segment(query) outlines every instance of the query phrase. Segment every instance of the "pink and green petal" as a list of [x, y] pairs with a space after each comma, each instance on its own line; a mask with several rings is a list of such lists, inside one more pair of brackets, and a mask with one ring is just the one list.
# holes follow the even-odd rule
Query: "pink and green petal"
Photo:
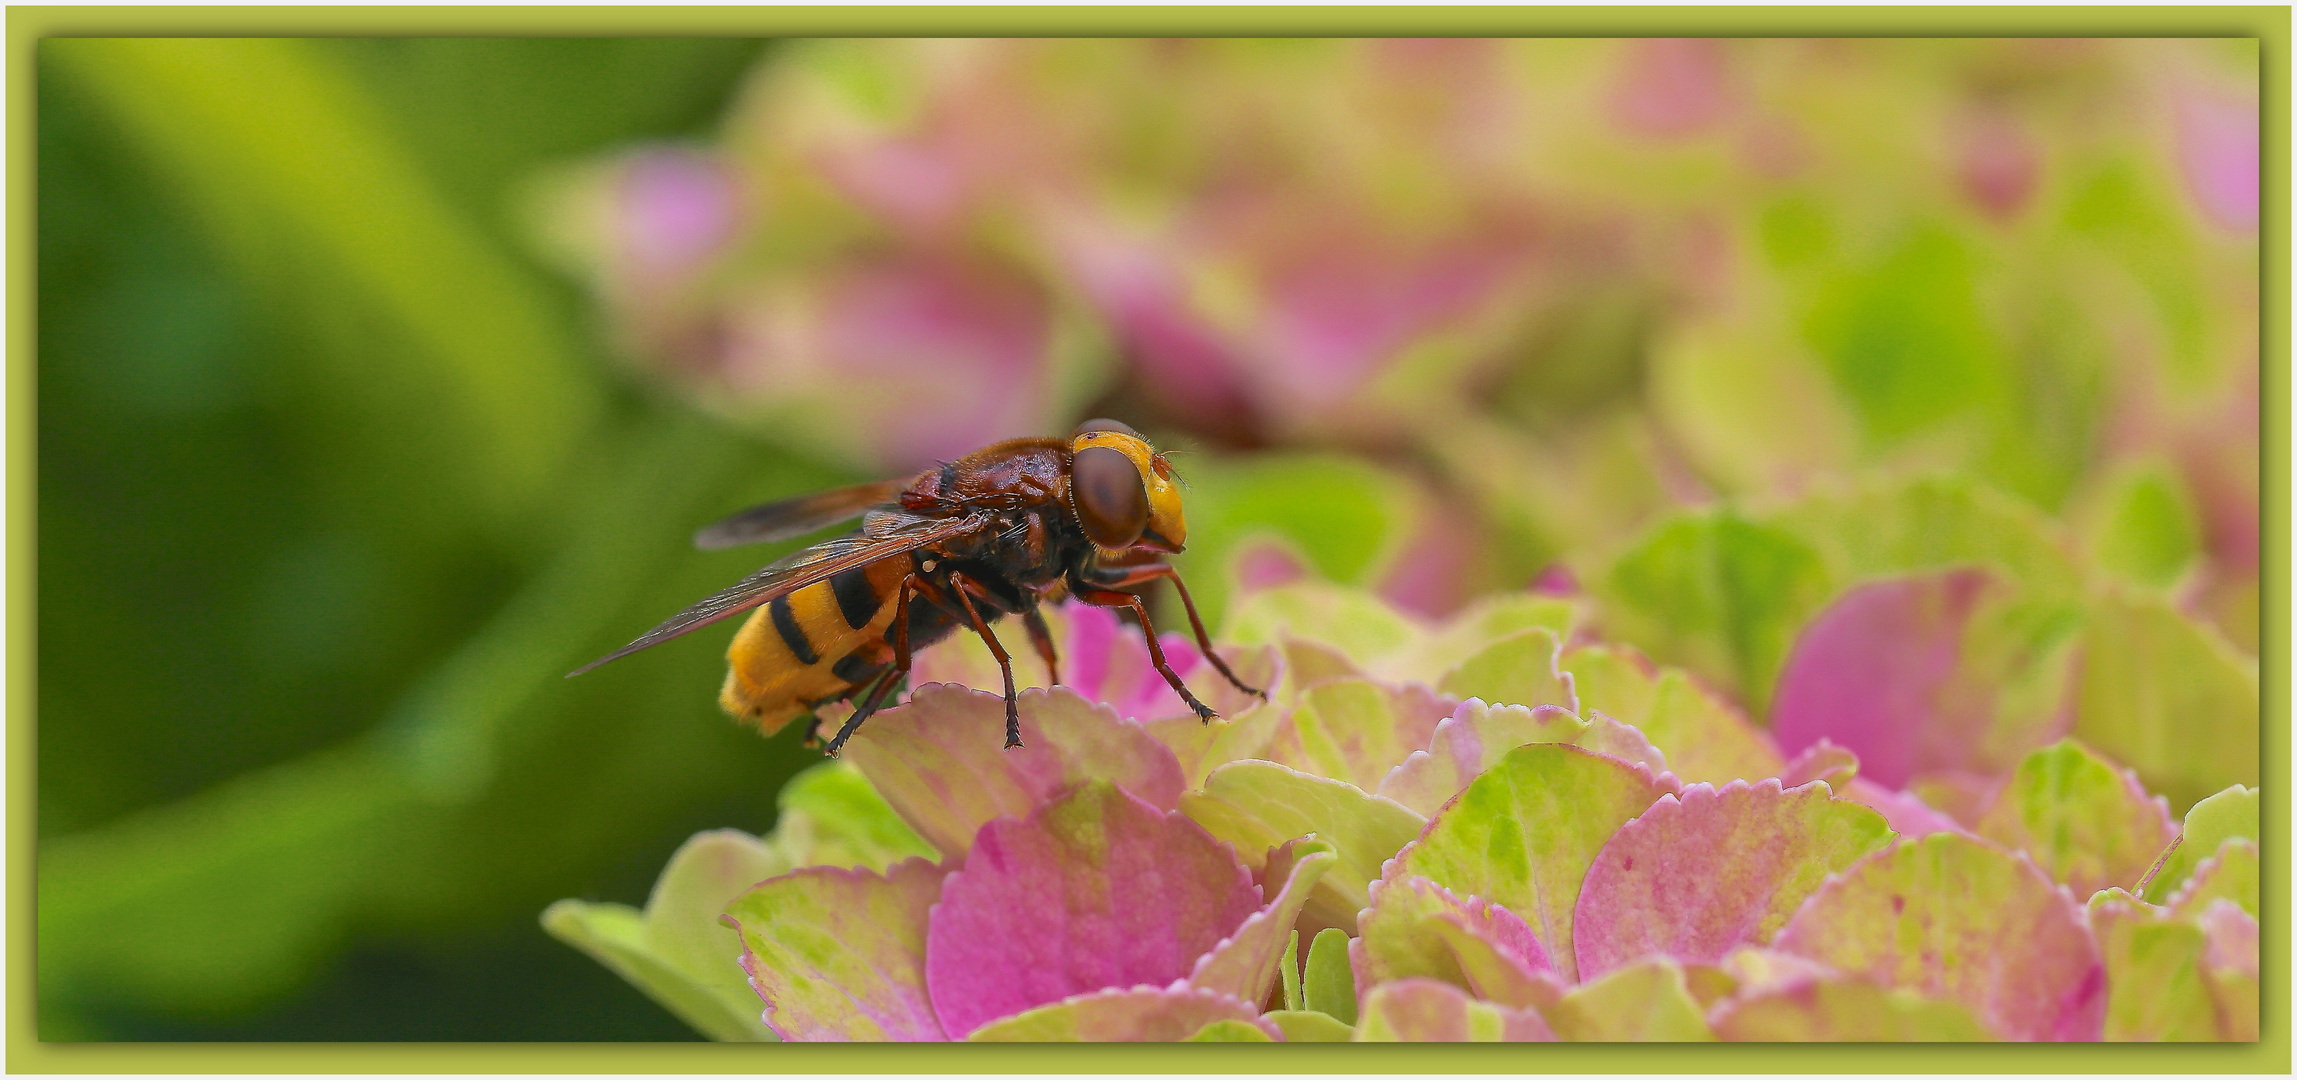
[[1532, 708], [1548, 704], [1576, 714], [1580, 708], [1570, 675], [1556, 667], [1560, 646], [1556, 632], [1536, 626], [1490, 643], [1444, 674], [1437, 685], [1441, 692], [1456, 699], [1477, 698], [1496, 704], [1517, 705]]
[[919, 858], [895, 865], [884, 875], [856, 870], [810, 867], [761, 883], [731, 904], [725, 918], [737, 931], [744, 949], [740, 962], [765, 1005], [765, 1020], [780, 1037], [795, 1041], [941, 1041], [945, 1036], [926, 991], [927, 913], [941, 892], [945, 870]]
[[1439, 696], [1419, 684], [1392, 686], [1350, 677], [1326, 682], [1303, 691], [1291, 718], [1301, 760], [1284, 762], [1317, 774], [1346, 781], [1366, 791], [1375, 789], [1387, 773], [1426, 743], [1438, 725], [1458, 707], [1457, 701]]
[[1723, 1002], [1713, 1013], [1712, 1022], [1717, 1035], [1727, 1041], [1768, 1042], [1883, 1042], [1992, 1041], [1997, 1038], [1958, 1004], [1902, 989], [1890, 989], [1865, 980], [1816, 979]]
[[1999, 1034], [2015, 1040], [2093, 1040], [2099, 1037], [2105, 1002], [2105, 968], [2079, 907], [2027, 857], [2009, 854], [1966, 836], [1941, 832], [1867, 858], [1820, 887], [1780, 932], [1774, 947], [1830, 965], [1845, 974], [1958, 1002]]
[[1843, 792], [1857, 776], [1859, 763], [1855, 754], [1822, 738], [1804, 750], [1783, 766], [1778, 775], [1783, 787], [1794, 788], [1815, 781], [1824, 781], [1835, 793]]
[[1715, 1041], [1715, 1036], [1680, 964], [1668, 958], [1649, 958], [1615, 970], [1571, 990], [1544, 1012], [1561, 1040], [1577, 1042], [1656, 1042]]
[[1784, 761], [1768, 736], [1751, 724], [1738, 707], [1701, 687], [1688, 673], [1669, 668], [1660, 674], [1652, 689], [1649, 708], [1638, 717], [1617, 717], [1638, 730], [1668, 759], [1670, 771], [1686, 782], [1724, 783], [1734, 779], [1755, 780], [1779, 775]]
[[1968, 830], [1953, 817], [1929, 805], [1912, 793], [1886, 788], [1862, 776], [1853, 778], [1841, 793], [1843, 797], [1871, 808], [1884, 815], [1893, 831], [1909, 839], [1940, 833], [1968, 834]]
[[[1288, 637], [1322, 645], [1356, 671], [1369, 673], [1384, 661], [1405, 656], [1418, 645], [1425, 633], [1419, 625], [1369, 593], [1319, 582], [1304, 582], [1254, 592], [1232, 608], [1216, 640], [1245, 644], [1278, 644]], [[1295, 674], [1300, 686], [1311, 685], [1317, 666], [1301, 665]]]
[[2214, 854], [2226, 839], [2238, 837], [2254, 840], [2259, 836], [2259, 795], [2256, 788], [2233, 785], [2194, 804], [2185, 814], [2179, 838], [2144, 884], [2143, 895], [2149, 902], [2162, 903], [2189, 878], [2200, 861]]
[[916, 831], [949, 857], [962, 856], [982, 825], [998, 817], [1026, 815], [1082, 779], [1104, 778], [1162, 810], [1175, 807], [1182, 789], [1182, 772], [1173, 754], [1138, 725], [1063, 688], [1027, 690], [1018, 698], [1023, 747], [1003, 748], [1004, 704], [999, 694], [937, 684], [920, 687], [909, 702], [874, 716], [855, 734], [846, 751], [850, 759]]
[[1021, 819], [1001, 818], [981, 827], [961, 870], [950, 873], [928, 923], [926, 975], [934, 1008], [951, 1037], [962, 1037], [985, 1023], [1077, 995], [1114, 987], [1169, 984], [1186, 977], [1197, 962], [1262, 907], [1259, 888], [1229, 849], [1193, 822], [1148, 803], [1103, 780], [1092, 780]]
[[1203, 790], [1186, 793], [1181, 799], [1181, 811], [1234, 849], [1248, 865], [1258, 866], [1270, 848], [1311, 833], [1337, 853], [1338, 862], [1319, 882], [1306, 904], [1309, 914], [1325, 924], [1353, 930], [1357, 912], [1369, 902], [1368, 885], [1380, 875], [1382, 865], [1421, 833], [1426, 823], [1419, 815], [1383, 797], [1368, 795], [1349, 784], [1264, 761], [1244, 760], [1223, 765], [1208, 776]]
[[[1274, 759], [1275, 753], [1271, 748], [1281, 734], [1289, 734], [1291, 728], [1288, 708], [1276, 702], [1255, 702], [1235, 712], [1222, 712], [1219, 718], [1207, 723], [1193, 714], [1160, 718], [1144, 722], [1143, 729], [1173, 752], [1181, 767], [1185, 789], [1201, 788], [1212, 770], [1230, 762], [1248, 759]], [[1248, 664], [1238, 667], [1239, 675], [1249, 680], [1257, 678]], [[1274, 673], [1275, 666], [1272, 660], [1262, 669]], [[1296, 752], [1288, 756], [1297, 761], [1302, 755]]]
[[1584, 602], [1575, 598], [1526, 592], [1515, 592], [1484, 597], [1455, 615], [1421, 641], [1408, 662], [1382, 668], [1390, 676], [1436, 684], [1464, 658], [1473, 656], [1495, 642], [1541, 627], [1558, 640], [1568, 640], [1585, 618]]
[[1474, 1000], [1456, 986], [1433, 979], [1411, 978], [1376, 985], [1365, 996], [1355, 1038], [1363, 1042], [1553, 1042], [1557, 1037], [1537, 1010], [1516, 1009]]
[[1804, 957], [1767, 948], [1742, 946], [1729, 953], [1716, 967], [1733, 982], [1737, 995], [1746, 996], [1778, 990], [1815, 980], [1834, 978], [1838, 975], [1833, 969]]
[[1571, 928], [1581, 885], [1603, 844], [1625, 823], [1677, 788], [1672, 777], [1653, 777], [1647, 768], [1566, 745], [1536, 744], [1517, 748], [1466, 788], [1399, 857], [1391, 876], [1421, 875], [1459, 895], [1487, 898], [1522, 916], [1567, 982], [1576, 980]]
[[1372, 903], [1360, 917], [1362, 934], [1349, 946], [1357, 985], [1370, 986], [1403, 978], [1432, 978], [1466, 988], [1480, 998], [1522, 1008], [1551, 1002], [1563, 989], [1543, 946], [1522, 918], [1504, 907], [1482, 899], [1461, 897], [1425, 878], [1405, 877], [1374, 884]]
[[2052, 878], [2068, 885], [2077, 896], [2087, 896], [2110, 886], [2135, 887], [2173, 836], [2174, 829], [2164, 801], [2147, 795], [2134, 773], [2114, 766], [2070, 738], [2026, 756], [1991, 809], [1978, 821], [1978, 834], [2007, 848], [2026, 851]]
[[2216, 853], [2198, 864], [2186, 881], [2168, 900], [2166, 906], [2179, 916], [2194, 917], [2216, 900], [2231, 900], [2255, 918], [2259, 908], [2259, 849], [2254, 841], [2234, 837], [2223, 842]]
[[1165, 987], [1143, 986], [1086, 992], [993, 1021], [971, 1031], [966, 1039], [977, 1042], [1176, 1042], [1192, 1040], [1211, 1025], [1233, 1023], [1254, 1027], [1269, 1041], [1281, 1040], [1282, 1032], [1241, 999], [1184, 985]]
[[1685, 963], [1715, 963], [1740, 944], [1765, 945], [1827, 877], [1887, 845], [1893, 835], [1881, 815], [1849, 801], [1831, 798], [1825, 788], [1815, 784], [1786, 791], [1775, 778], [1752, 785], [1736, 780], [1718, 790], [1707, 784], [1692, 785], [1677, 796], [1665, 796], [1610, 838], [1588, 872], [1578, 898], [1574, 935], [1578, 977], [1590, 980], [1645, 956], [1664, 955]]
[[2255, 1041], [2259, 1036], [2259, 961], [2258, 924], [2254, 917], [2230, 900], [2219, 898], [2199, 913], [2196, 920], [2205, 934], [2200, 970], [2216, 1010], [2221, 1037], [2236, 1041]]
[[1300, 844], [1288, 845], [1282, 856], [1289, 862], [1280, 891], [1262, 909], [1250, 915], [1235, 933], [1200, 958], [1187, 978], [1190, 985], [1255, 1002], [1264, 1000], [1279, 976], [1279, 967], [1300, 913], [1314, 887], [1336, 863], [1339, 857], [1328, 849], [1300, 852]]
[[1589, 730], [1575, 743], [1585, 749], [1647, 766], [1654, 774], [1671, 773], [1664, 755], [1638, 730], [1599, 712], [1591, 714]]
[[2218, 1011], [2201, 972], [2201, 958], [2207, 942], [2205, 932], [2194, 922], [2172, 918], [2166, 909], [2142, 902], [2118, 887], [2098, 894], [2088, 904], [2089, 921], [2106, 966], [2108, 993], [2101, 1037], [2108, 1041], [2205, 1041], [2219, 1037]]
[[1578, 743], [1591, 726], [1561, 706], [1486, 705], [1481, 699], [1470, 698], [1435, 727], [1425, 750], [1413, 752], [1378, 781], [1378, 792], [1424, 815], [1432, 815], [1516, 747], [1534, 743]]

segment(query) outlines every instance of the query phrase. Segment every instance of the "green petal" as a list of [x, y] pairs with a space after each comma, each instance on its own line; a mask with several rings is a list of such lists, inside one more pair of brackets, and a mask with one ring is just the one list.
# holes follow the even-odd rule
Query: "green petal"
[[1312, 943], [1303, 973], [1303, 999], [1308, 1009], [1330, 1015], [1345, 1024], [1353, 1025], [1357, 1019], [1357, 995], [1349, 954], [1349, 939], [1345, 932], [1336, 928], [1327, 928], [1318, 932]]
[[1671, 777], [1654, 778], [1646, 768], [1572, 747], [1541, 743], [1515, 749], [1473, 783], [1432, 822], [1424, 835], [1398, 857], [1397, 875], [1419, 874], [1461, 896], [1481, 897], [1502, 904], [1529, 923], [1557, 970], [1569, 980], [1577, 977], [1572, 958], [1572, 919], [1581, 884], [1601, 847], [1625, 823], [1677, 788]]
[[1382, 864], [1420, 833], [1425, 819], [1389, 799], [1366, 794], [1348, 783], [1311, 775], [1269, 761], [1234, 761], [1213, 771], [1202, 791], [1185, 793], [1180, 800], [1181, 812], [1236, 849], [1240, 859], [1258, 869], [1270, 848], [1311, 833], [1336, 852], [1339, 861], [1318, 883], [1307, 903], [1308, 914], [1329, 924], [1353, 929], [1357, 912], [1369, 903], [1368, 884], [1380, 875]]
[[928, 912], [939, 897], [946, 870], [918, 858], [893, 866], [886, 875], [822, 867], [807, 868], [763, 882], [740, 897], [727, 911], [745, 949], [742, 964], [768, 1010], [767, 1021], [784, 1038], [807, 1041], [937, 1041], [945, 1037], [930, 1005], [925, 982], [925, 952]]
[[2217, 1011], [2199, 970], [2206, 935], [2196, 923], [2172, 918], [2167, 910], [2144, 903], [2119, 888], [2100, 893], [2089, 902], [2089, 919], [2107, 968], [2108, 997], [2102, 1037], [2109, 1041], [2191, 1041], [2215, 1039], [2218, 1035]]
[[1959, 1005], [1901, 989], [1889, 989], [1864, 980], [1808, 980], [1788, 988], [1770, 990], [1719, 1005], [1713, 1021], [1716, 1034], [1729, 1041], [1871, 1042], [1993, 1041], [1996, 1037]]
[[2254, 788], [2234, 785], [2196, 803], [2186, 812], [2179, 840], [2144, 885], [2143, 896], [2149, 903], [2163, 903], [2191, 874], [2200, 861], [2215, 853], [2226, 839], [2240, 837], [2256, 840], [2259, 835], [2258, 791]]
[[[971, 1032], [968, 1042], [1187, 1042], [1212, 1025], [1229, 1022], [1258, 1029], [1269, 1042], [1282, 1037], [1275, 1025], [1259, 1017], [1248, 1003], [1221, 994], [1180, 986], [1170, 988], [1140, 987], [1082, 994], [991, 1022]], [[1240, 1041], [1224, 1037], [1209, 1041]], [[1233, 1029], [1223, 1027], [1224, 1036]]]
[[2253, 918], [2257, 916], [2259, 905], [2259, 849], [2254, 841], [2234, 837], [2223, 842], [2215, 854], [2201, 862], [2184, 884], [2168, 899], [2167, 906], [2179, 916], [2195, 916], [2217, 899], [2231, 900]]
[[2084, 655], [2074, 735], [2117, 760], [2132, 764], [2149, 789], [2167, 794], [2174, 808], [2186, 806], [2230, 784], [2253, 786], [2258, 782], [2259, 701], [2256, 664], [2213, 631], [2157, 600], [2110, 595], [2097, 605], [2083, 642]]
[[1424, 815], [1433, 815], [1477, 777], [1491, 770], [1512, 748], [1533, 743], [1579, 744], [1592, 725], [1560, 707], [1489, 706], [1472, 697], [1435, 728], [1425, 751], [1412, 753], [1378, 782], [1378, 792]]
[[1302, 1010], [1280, 1010], [1264, 1014], [1264, 1018], [1276, 1024], [1283, 1033], [1285, 1042], [1347, 1042], [1353, 1039], [1355, 1032], [1352, 1027], [1323, 1012]]
[[1362, 679], [1346, 678], [1323, 683], [1303, 692], [1290, 719], [1299, 749], [1273, 758], [1316, 774], [1346, 781], [1366, 791], [1373, 790], [1391, 770], [1429, 742], [1438, 724], [1452, 714], [1458, 703], [1435, 696], [1419, 685], [1391, 686]]
[[1293, 927], [1313, 888], [1337, 862], [1337, 855], [1317, 843], [1318, 850], [1310, 850], [1291, 865], [1278, 895], [1261, 910], [1248, 917], [1242, 927], [1198, 961], [1188, 980], [1190, 985], [1255, 1002], [1265, 999], [1278, 976], [1290, 941], [1298, 933]]
[[2161, 799], [2147, 796], [2134, 774], [2117, 767], [2068, 738], [2024, 758], [2007, 787], [1977, 824], [1979, 834], [2008, 848], [2026, 850], [2052, 878], [2068, 885], [2078, 897], [2112, 886], [2135, 887], [2173, 834], [2170, 819]]
[[1713, 1041], [1717, 1036], [1704, 1020], [1704, 1012], [1690, 990], [1683, 968], [1673, 960], [1661, 957], [1644, 960], [1613, 971], [1596, 980], [1573, 989], [1545, 1012], [1559, 1037], [1565, 1041], [1598, 1042]]
[[621, 905], [562, 900], [543, 913], [544, 929], [609, 966], [704, 1034], [723, 1041], [756, 1041], [774, 1038], [760, 1018], [760, 1003], [741, 970], [742, 943], [734, 931], [720, 923], [719, 915], [751, 886], [792, 868], [784, 854], [736, 830], [717, 830], [694, 835], [672, 856], [656, 883], [643, 913]]
[[1461, 699], [1476, 697], [1491, 703], [1529, 706], [1554, 705], [1576, 714], [1579, 708], [1570, 677], [1557, 669], [1556, 660], [1561, 648], [1555, 632], [1546, 628], [1535, 627], [1495, 641], [1475, 653], [1444, 674], [1437, 687], [1442, 693]]
[[1476, 1001], [1451, 984], [1425, 979], [1409, 979], [1375, 986], [1365, 997], [1363, 1019], [1354, 1036], [1357, 1042], [1553, 1042], [1555, 1035], [1537, 1010], [1513, 1009]]

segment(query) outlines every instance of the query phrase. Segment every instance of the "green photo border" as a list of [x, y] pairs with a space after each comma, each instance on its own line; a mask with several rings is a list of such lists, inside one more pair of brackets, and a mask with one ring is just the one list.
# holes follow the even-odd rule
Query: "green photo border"
[[[1296, 1072], [2289, 1072], [2291, 1065], [2288, 928], [2290, 737], [2290, 181], [2290, 7], [2131, 8], [2081, 7], [1202, 8], [588, 8], [13, 7], [8, 10], [8, 511], [6, 1066], [10, 1072], [564, 1072]], [[2262, 187], [2260, 213], [2262, 460], [2261, 646], [2264, 822], [2259, 1043], [2214, 1045], [1895, 1046], [1886, 1050], [1842, 1045], [1498, 1045], [1427, 1047], [1245, 1045], [874, 1047], [623, 1044], [44, 1044], [36, 1038], [35, 927], [37, 476], [35, 50], [40, 38], [75, 36], [582, 36], [610, 34], [766, 36], [1002, 35], [1255, 35], [2144, 36], [2255, 37], [2259, 42]]]

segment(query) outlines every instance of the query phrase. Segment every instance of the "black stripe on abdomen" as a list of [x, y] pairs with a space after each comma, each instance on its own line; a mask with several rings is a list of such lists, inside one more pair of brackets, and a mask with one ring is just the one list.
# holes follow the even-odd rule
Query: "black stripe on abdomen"
[[882, 604], [868, 576], [868, 567], [856, 567], [841, 572], [831, 577], [829, 583], [844, 620], [854, 630], [864, 629], [874, 620]]
[[818, 655], [792, 612], [788, 597], [784, 596], [771, 601], [768, 606], [771, 620], [782, 641], [800, 664], [811, 666], [819, 661]]

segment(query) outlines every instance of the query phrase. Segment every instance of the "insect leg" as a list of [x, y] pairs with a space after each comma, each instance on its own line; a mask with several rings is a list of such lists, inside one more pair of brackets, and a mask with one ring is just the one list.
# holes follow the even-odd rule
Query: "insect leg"
[[833, 758], [840, 756], [843, 746], [867, 718], [880, 708], [883, 699], [896, 677], [902, 673], [900, 668], [887, 668], [857, 700], [860, 704], [825, 749], [826, 756]]
[[1214, 649], [1193, 600], [1174, 567], [1167, 563], [1157, 562], [1125, 568], [1117, 579], [1103, 583], [1113, 588], [1121, 588], [1143, 584], [1159, 578], [1170, 580], [1182, 602], [1203, 655], [1232, 685], [1242, 692], [1267, 699], [1267, 691], [1246, 686]]
[[1005, 747], [1009, 749], [1023, 745], [1019, 733], [1017, 705], [1017, 693], [1009, 655], [978, 612], [970, 593], [980, 587], [962, 573], [952, 572], [949, 577], [955, 593], [976, 631], [983, 639], [999, 663], [1003, 674], [1006, 711], [1006, 738]]
[[1034, 647], [1048, 667], [1048, 685], [1059, 684], [1058, 654], [1050, 632], [1038, 608], [1032, 607], [1023, 614], [1023, 621]]
[[921, 579], [913, 573], [904, 577], [896, 591], [897, 599], [892, 625], [895, 629], [895, 661], [858, 700], [860, 704], [826, 748], [827, 757], [838, 757], [845, 743], [867, 718], [880, 708], [894, 681], [907, 674], [912, 665], [907, 634], [907, 619], [910, 596], [921, 587]]
[[1217, 717], [1217, 713], [1197, 699], [1186, 687], [1167, 662], [1143, 601], [1135, 594], [1103, 589], [1080, 592], [1077, 599], [1100, 606], [1113, 607], [1128, 607], [1135, 613], [1143, 628], [1145, 638], [1154, 666], [1186, 704], [1206, 723]]

